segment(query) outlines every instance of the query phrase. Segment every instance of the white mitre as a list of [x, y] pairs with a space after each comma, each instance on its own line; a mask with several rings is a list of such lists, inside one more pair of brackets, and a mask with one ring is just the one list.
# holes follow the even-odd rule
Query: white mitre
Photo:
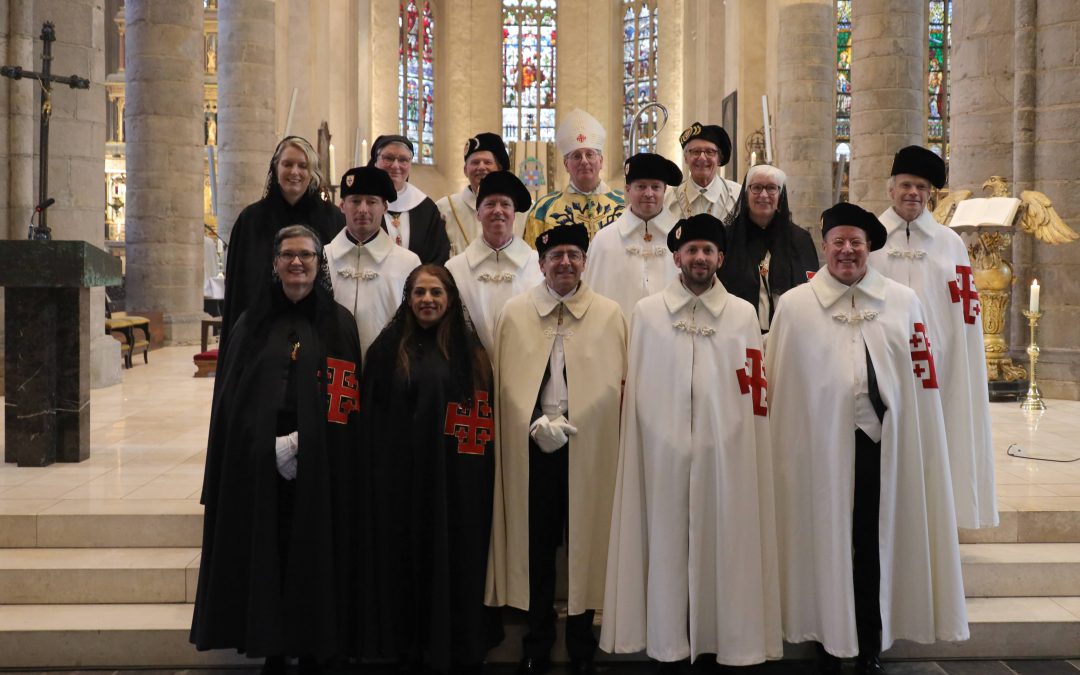
[[556, 144], [560, 155], [564, 157], [577, 149], [586, 148], [602, 151], [606, 136], [606, 132], [598, 120], [588, 113], [576, 107], [563, 118], [556, 131]]

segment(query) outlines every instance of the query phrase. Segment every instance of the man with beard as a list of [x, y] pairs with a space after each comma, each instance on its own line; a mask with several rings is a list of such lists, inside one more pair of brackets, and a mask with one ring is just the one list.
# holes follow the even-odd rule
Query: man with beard
[[679, 136], [685, 162], [690, 171], [686, 181], [668, 193], [666, 204], [677, 220], [701, 213], [707, 213], [721, 220], [725, 220], [734, 207], [741, 188], [739, 183], [725, 179], [719, 173], [719, 167], [727, 165], [731, 155], [731, 140], [722, 127], [695, 122]]
[[713, 654], [720, 665], [745, 666], [782, 656], [771, 460], [761, 337], [752, 305], [726, 291], [715, 275], [724, 258], [725, 236], [722, 222], [706, 213], [679, 221], [666, 239], [680, 273], [663, 291], [637, 302], [631, 322], [628, 368], [620, 437], [620, 451], [608, 562], [601, 647], [612, 653], [645, 652], [663, 664], [695, 659], [702, 654]]
[[625, 170], [629, 206], [612, 225], [597, 233], [590, 246], [590, 261], [583, 278], [596, 292], [618, 301], [628, 320], [638, 300], [663, 290], [678, 274], [664, 243], [676, 219], [663, 207], [666, 186], [677, 186], [682, 179], [682, 173], [674, 163], [658, 154], [640, 153], [627, 160]]
[[[463, 172], [469, 182], [459, 193], [446, 196], [435, 202], [446, 223], [446, 229], [450, 244], [450, 255], [453, 256], [464, 251], [470, 243], [481, 234], [481, 226], [477, 211], [477, 194], [481, 180], [492, 171], [511, 171], [503, 139], [495, 133], [482, 132], [466, 141]], [[520, 237], [524, 230], [525, 214], [516, 214], [514, 225], [514, 235]]]
[[879, 216], [889, 234], [884, 248], [870, 255], [871, 264], [889, 278], [911, 287], [919, 298], [934, 329], [934, 349], [940, 382], [958, 527], [967, 528], [993, 527], [999, 524], [996, 503], [993, 454], [980, 302], [967, 249], [958, 234], [935, 220], [927, 204], [933, 188], [942, 188], [945, 183], [945, 165], [943, 160], [925, 147], [907, 146], [896, 153], [887, 189], [893, 205]]
[[542, 277], [536, 252], [514, 234], [514, 213], [527, 211], [531, 203], [531, 197], [526, 186], [510, 171], [499, 171], [488, 174], [480, 183], [477, 195], [478, 215], [481, 221], [481, 236], [474, 239], [465, 250], [449, 260], [446, 264], [458, 287], [469, 318], [482, 344], [489, 355], [494, 354], [494, 331], [497, 319], [505, 303], [512, 297], [539, 283]]
[[397, 196], [389, 176], [384, 170], [373, 167], [356, 167], [342, 175], [340, 208], [346, 219], [346, 226], [326, 248], [336, 301], [351, 311], [356, 322], [360, 337], [361, 350], [364, 354], [400, 305], [406, 276], [421, 263], [416, 254], [395, 244], [381, 227], [387, 204]]

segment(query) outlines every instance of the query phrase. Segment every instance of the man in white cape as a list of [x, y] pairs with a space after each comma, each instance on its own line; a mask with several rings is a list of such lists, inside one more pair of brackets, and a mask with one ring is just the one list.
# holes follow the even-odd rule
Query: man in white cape
[[499, 314], [510, 298], [538, 284], [542, 279], [537, 253], [525, 242], [514, 234], [515, 212], [521, 213], [528, 210], [531, 204], [531, 196], [525, 186], [511, 171], [490, 172], [481, 182], [477, 194], [478, 212], [482, 227], [481, 236], [474, 239], [465, 250], [449, 260], [446, 265], [459, 289], [463, 304], [482, 344], [489, 355], [494, 355], [494, 331]]
[[[447, 195], [435, 202], [445, 221], [451, 256], [463, 252], [473, 240], [480, 236], [482, 230], [477, 211], [477, 197], [480, 181], [490, 172], [511, 170], [509, 157], [502, 138], [497, 133], [481, 132], [467, 140], [464, 151], [464, 165], [463, 172], [468, 181], [459, 193]], [[514, 234], [519, 237], [524, 233], [525, 215], [519, 212], [515, 217]]]
[[416, 254], [395, 244], [381, 226], [388, 203], [397, 196], [392, 180], [384, 170], [374, 167], [357, 167], [349, 170], [341, 178], [341, 208], [347, 224], [326, 247], [335, 300], [352, 313], [358, 327], [362, 356], [396, 311], [401, 302], [406, 278], [421, 263]]
[[628, 320], [636, 304], [640, 299], [661, 291], [677, 276], [678, 270], [672, 263], [666, 244], [668, 234], [676, 220], [664, 206], [664, 195], [667, 186], [678, 186], [683, 175], [674, 163], [658, 154], [640, 153], [628, 159], [625, 165], [626, 193], [629, 203], [615, 222], [596, 233], [589, 248], [589, 261], [582, 279], [595, 291], [618, 302]]
[[550, 668], [550, 651], [555, 642], [556, 549], [567, 544], [568, 578], [566, 645], [574, 675], [591, 674], [597, 641], [593, 631], [594, 611], [602, 607], [619, 437], [619, 410], [626, 365], [626, 324], [620, 307], [580, 281], [589, 243], [587, 227], [577, 223], [557, 227], [536, 237], [545, 280], [507, 303], [498, 322], [495, 360], [496, 410], [496, 481], [486, 603], [495, 606], [509, 605], [529, 612], [518, 674], [538, 675]]
[[742, 667], [782, 656], [772, 468], [761, 335], [754, 307], [726, 291], [716, 277], [726, 243], [722, 222], [704, 213], [677, 223], [666, 239], [681, 274], [661, 293], [642, 299], [634, 309], [630, 330], [629, 358], [620, 437], [620, 451], [608, 561], [601, 647], [616, 654], [646, 650], [647, 655], [664, 663], [696, 658], [701, 654], [715, 654], [717, 663]]
[[945, 437], [932, 345], [933, 330], [915, 293], [867, 266], [868, 251], [884, 245], [886, 230], [870, 212], [843, 202], [822, 213], [823, 248], [828, 263], [812, 280], [781, 295], [767, 343], [766, 366], [773, 447], [784, 637], [788, 642], [818, 641], [820, 673], [840, 673], [840, 657], [858, 656], [856, 673], [884, 674], [878, 655], [898, 638], [925, 643], [965, 640], [969, 637]]
[[725, 179], [718, 170], [727, 164], [731, 157], [731, 139], [721, 126], [695, 122], [680, 135], [684, 161], [688, 169], [686, 180], [675, 189], [666, 194], [666, 207], [677, 220], [704, 212], [724, 221], [734, 209], [742, 188], [738, 182]]
[[994, 465], [980, 301], [966, 247], [958, 234], [936, 221], [927, 206], [932, 187], [940, 189], [945, 185], [945, 162], [933, 152], [920, 146], [907, 146], [896, 153], [887, 189], [893, 205], [879, 216], [889, 234], [884, 248], [871, 254], [870, 263], [884, 275], [913, 289], [920, 300], [935, 334], [934, 352], [940, 384], [958, 527], [971, 528], [997, 527], [999, 520], [996, 505]]

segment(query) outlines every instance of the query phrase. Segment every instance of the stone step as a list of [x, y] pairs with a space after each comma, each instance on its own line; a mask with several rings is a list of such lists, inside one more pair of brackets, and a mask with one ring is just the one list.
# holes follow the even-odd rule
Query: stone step
[[22, 549], [0, 549], [0, 604], [68, 604], [181, 603], [193, 600], [197, 583], [200, 550], [195, 548], [127, 548], [72, 549], [64, 548], [26, 548]]
[[[179, 667], [251, 663], [228, 649], [200, 654], [187, 642], [193, 605], [182, 603], [166, 604], [0, 605], [0, 650], [5, 668]], [[974, 598], [967, 600], [972, 638], [964, 643], [938, 643], [926, 646], [901, 641], [885, 654], [886, 659], [920, 659], [976, 658], [980, 659], [1073, 658], [1080, 656], [1080, 597], [1039, 598]], [[526, 628], [516, 612], [506, 623], [506, 640], [489, 654], [490, 663], [515, 663], [520, 657], [521, 638]], [[804, 645], [787, 645], [786, 653], [789, 658], [809, 658], [811, 651]], [[552, 660], [565, 662], [561, 636]], [[623, 661], [638, 661], [646, 658], [642, 654], [613, 657]], [[614, 658], [599, 652], [598, 660], [609, 661]]]
[[138, 499], [42, 500], [4, 500], [0, 512], [0, 548], [114, 548], [201, 547], [203, 508], [197, 501], [186, 499]]
[[976, 530], [960, 529], [959, 534], [961, 544], [992, 543], [1080, 543], [1080, 511], [1073, 506], [1070, 497], [1032, 497], [1017, 501], [1019, 508], [1002, 506], [999, 511], [999, 527]]
[[1071, 596], [1080, 596], [1080, 544], [1068, 543], [1025, 543], [1021, 544], [961, 544], [961, 551], [965, 594], [970, 598]]

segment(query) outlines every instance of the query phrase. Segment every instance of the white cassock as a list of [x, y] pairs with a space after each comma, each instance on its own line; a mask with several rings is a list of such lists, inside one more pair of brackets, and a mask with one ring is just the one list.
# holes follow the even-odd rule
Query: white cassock
[[922, 643], [965, 640], [969, 637], [941, 404], [931, 351], [933, 331], [914, 292], [869, 267], [862, 281], [850, 287], [841, 284], [823, 267], [812, 280], [781, 295], [767, 342], [766, 359], [775, 480], [784, 636], [788, 642], [820, 641], [833, 656], [857, 656], [851, 544], [856, 428], [856, 372], [868, 349], [886, 410], [881, 425], [881, 462], [879, 520], [880, 598], [883, 650], [902, 638]]
[[[459, 193], [444, 196], [435, 203], [446, 223], [446, 230], [450, 244], [450, 255], [453, 256], [464, 251], [473, 240], [480, 237], [482, 229], [477, 213], [476, 196], [467, 184]], [[520, 237], [524, 234], [525, 222], [525, 213], [515, 213], [514, 230], [515, 237]]]
[[600, 647], [609, 652], [628, 653], [645, 649], [652, 659], [674, 661], [714, 652], [721, 664], [743, 666], [782, 656], [774, 502], [761, 335], [754, 307], [727, 292], [719, 281], [700, 297], [688, 292], [678, 277], [662, 292], [639, 301], [631, 319], [628, 372], [625, 390]]
[[742, 188], [740, 183], [724, 179], [718, 171], [712, 181], [704, 188], [698, 185], [688, 176], [684, 182], [672, 190], [668, 191], [665, 197], [665, 209], [672, 213], [676, 221], [706, 212], [721, 220], [725, 219], [734, 209]]
[[679, 275], [666, 243], [668, 233], [676, 219], [666, 209], [647, 223], [626, 208], [615, 222], [597, 232], [589, 246], [587, 263], [582, 279], [595, 291], [619, 303], [628, 321], [637, 302], [643, 298], [661, 291]]
[[494, 354], [494, 330], [499, 314], [508, 299], [541, 283], [543, 276], [540, 270], [537, 253], [518, 237], [514, 237], [510, 244], [497, 251], [488, 246], [482, 236], [474, 239], [464, 252], [453, 257], [445, 264], [457, 285], [469, 317], [483, 346], [490, 356]]
[[885, 247], [870, 254], [870, 263], [886, 276], [912, 288], [922, 303], [935, 339], [933, 347], [941, 393], [958, 526], [964, 528], [995, 527], [999, 522], [996, 506], [994, 465], [980, 301], [974, 282], [972, 267], [965, 245], [958, 234], [936, 221], [927, 209], [909, 225], [890, 207], [879, 217], [889, 233]]
[[355, 244], [347, 237], [345, 229], [341, 230], [326, 248], [335, 300], [352, 313], [357, 325], [363, 356], [401, 304], [405, 281], [410, 272], [421, 264], [415, 253], [395, 244], [381, 227], [374, 238], [366, 244]]

